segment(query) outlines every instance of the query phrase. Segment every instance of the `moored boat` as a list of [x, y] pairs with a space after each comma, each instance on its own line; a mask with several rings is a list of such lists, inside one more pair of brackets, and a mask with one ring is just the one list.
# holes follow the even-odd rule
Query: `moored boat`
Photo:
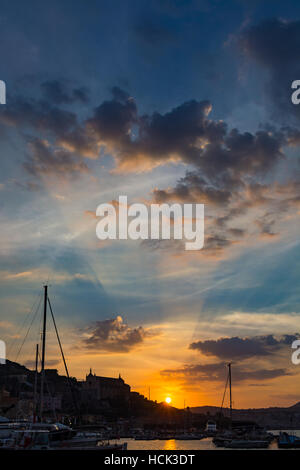
[[230, 441], [228, 441], [224, 443], [224, 447], [228, 448], [237, 449], [255, 449], [268, 448], [270, 443], [268, 440], [262, 440], [242, 439], [233, 439]]
[[277, 443], [279, 448], [300, 448], [300, 439], [298, 436], [291, 434], [289, 434], [285, 432], [281, 432], [278, 437], [277, 439]]

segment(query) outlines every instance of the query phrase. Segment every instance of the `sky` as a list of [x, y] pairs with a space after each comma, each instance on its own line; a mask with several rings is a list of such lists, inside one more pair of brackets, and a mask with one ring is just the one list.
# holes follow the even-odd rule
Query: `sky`
[[[159, 401], [170, 395], [175, 406], [221, 405], [229, 360], [232, 364], [233, 398], [235, 408], [289, 406], [299, 401], [300, 367], [291, 362], [291, 343], [299, 337], [300, 286], [299, 229], [300, 189], [300, 107], [291, 103], [291, 82], [300, 78], [300, 6], [297, 1], [197, 0], [126, 1], [76, 0], [11, 2], [0, 0], [0, 79], [6, 81], [7, 103], [0, 106], [0, 307], [0, 338], [6, 342], [8, 358], [33, 367], [35, 343], [40, 341], [43, 285], [47, 284], [71, 375], [83, 380], [91, 367], [97, 375], [117, 377], [119, 373], [134, 390]], [[102, 203], [117, 202], [120, 195], [127, 195], [129, 203], [197, 203], [205, 205], [205, 239], [202, 251], [185, 251], [181, 243], [171, 240], [99, 240], [96, 236], [96, 207]], [[46, 366], [64, 370], [49, 318]]]

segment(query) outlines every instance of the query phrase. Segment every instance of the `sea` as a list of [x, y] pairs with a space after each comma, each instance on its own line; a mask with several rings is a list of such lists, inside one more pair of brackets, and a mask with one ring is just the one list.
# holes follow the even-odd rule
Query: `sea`
[[[224, 450], [224, 448], [216, 447], [213, 443], [211, 438], [207, 438], [200, 440], [178, 440], [174, 439], [162, 440], [158, 440], [140, 441], [129, 438], [127, 439], [121, 439], [115, 442], [127, 442], [127, 450], [173, 450], [177, 451], [196, 450]], [[285, 432], [296, 435], [300, 437], [300, 430], [283, 430], [281, 431], [277, 430], [271, 431], [270, 432], [277, 436], [281, 432]], [[276, 441], [272, 441], [268, 449], [269, 450], [282, 450], [278, 449]], [[300, 449], [293, 449], [296, 450], [300, 450]]]

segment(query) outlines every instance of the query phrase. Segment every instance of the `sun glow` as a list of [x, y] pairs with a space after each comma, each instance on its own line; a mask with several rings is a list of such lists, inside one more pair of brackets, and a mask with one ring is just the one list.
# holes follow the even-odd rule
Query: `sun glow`
[[170, 404], [172, 400], [171, 397], [166, 397], [165, 400], [166, 403], [169, 404]]

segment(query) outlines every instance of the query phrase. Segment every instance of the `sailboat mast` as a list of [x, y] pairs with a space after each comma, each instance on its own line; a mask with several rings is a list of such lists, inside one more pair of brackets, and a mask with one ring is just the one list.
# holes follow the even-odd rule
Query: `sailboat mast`
[[232, 385], [231, 368], [231, 363], [229, 363], [228, 365], [229, 373], [228, 371], [229, 377], [229, 382], [230, 398], [230, 425], [232, 428]]
[[42, 350], [41, 371], [41, 381], [40, 402], [40, 419], [42, 422], [43, 406], [44, 383], [45, 375], [45, 359], [46, 337], [46, 333], [47, 311], [47, 302], [48, 296], [47, 291], [48, 287], [46, 284], [44, 287], [44, 307], [43, 324], [42, 345]]
[[36, 344], [36, 351], [35, 368], [35, 372], [34, 391], [34, 397], [33, 404], [34, 402], [33, 409], [33, 421], [35, 424], [36, 419], [37, 407], [37, 389], [38, 371], [38, 362], [39, 348], [39, 344]]

